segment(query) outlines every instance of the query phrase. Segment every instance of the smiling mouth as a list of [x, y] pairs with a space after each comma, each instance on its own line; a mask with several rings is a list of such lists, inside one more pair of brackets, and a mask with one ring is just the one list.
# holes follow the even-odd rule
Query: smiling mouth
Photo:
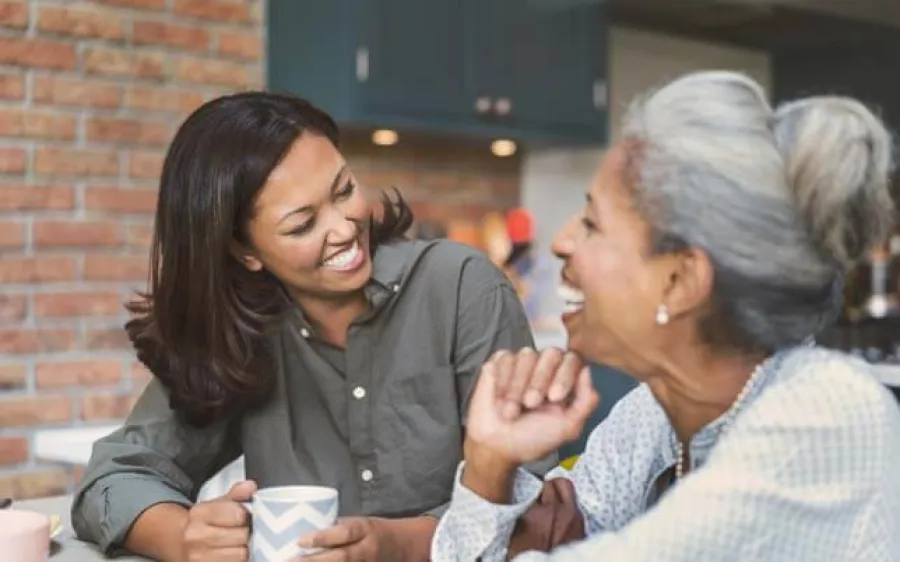
[[564, 312], [567, 314], [578, 313], [584, 308], [585, 297], [583, 292], [567, 284], [561, 283], [558, 289], [558, 294], [563, 300], [565, 304]]
[[358, 268], [364, 259], [363, 250], [357, 238], [347, 247], [333, 254], [323, 261], [322, 267], [332, 270], [339, 271], [350, 271]]

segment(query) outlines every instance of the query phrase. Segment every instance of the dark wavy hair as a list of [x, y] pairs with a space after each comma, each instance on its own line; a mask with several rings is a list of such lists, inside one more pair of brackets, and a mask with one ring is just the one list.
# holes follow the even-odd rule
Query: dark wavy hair
[[[230, 254], [234, 241], [247, 243], [246, 229], [257, 196], [268, 177], [300, 135], [306, 132], [322, 135], [339, 147], [339, 129], [331, 117], [304, 99], [266, 92], [246, 92], [212, 99], [193, 112], [179, 128], [167, 152], [162, 171], [151, 252], [149, 287], [127, 306], [134, 317], [124, 326], [141, 362], [146, 365], [169, 392], [171, 408], [192, 425], [202, 426], [242, 413], [266, 400], [272, 390], [273, 378], [266, 337], [279, 324], [291, 302], [281, 283], [268, 273], [251, 273]], [[380, 219], [371, 218], [371, 251], [388, 240], [403, 237], [413, 220], [411, 209], [395, 189], [393, 198], [383, 193]]]

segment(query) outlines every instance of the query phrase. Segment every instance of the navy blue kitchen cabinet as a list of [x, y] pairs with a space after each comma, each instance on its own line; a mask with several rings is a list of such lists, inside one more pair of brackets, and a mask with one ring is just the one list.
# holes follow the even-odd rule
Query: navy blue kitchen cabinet
[[607, 129], [607, 34], [604, 3], [588, 3], [562, 8], [539, 7], [533, 0], [468, 0], [468, 16], [472, 33], [471, 66], [477, 69], [478, 94], [490, 98], [493, 110], [487, 117], [496, 125], [520, 132], [525, 137], [545, 138], [588, 142], [605, 141]]
[[307, 98], [332, 113], [342, 125], [361, 128], [379, 127], [560, 145], [604, 144], [607, 133], [607, 36], [605, 12], [602, 2], [559, 9], [543, 8], [527, 0], [269, 0], [267, 87], [276, 91], [289, 91]]

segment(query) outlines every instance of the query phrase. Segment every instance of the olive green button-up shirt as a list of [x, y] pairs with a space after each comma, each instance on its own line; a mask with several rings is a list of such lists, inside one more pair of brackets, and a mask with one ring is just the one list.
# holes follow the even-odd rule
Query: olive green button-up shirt
[[[148, 507], [165, 501], [190, 506], [205, 481], [243, 453], [247, 477], [264, 487], [282, 485], [326, 485], [340, 490], [340, 515], [374, 515], [394, 517], [427, 514], [440, 515], [451, 496], [455, 472], [461, 458], [467, 397], [482, 363], [497, 349], [516, 349], [534, 344], [520, 301], [505, 276], [478, 251], [447, 241], [403, 241], [379, 247], [374, 258], [373, 278], [366, 288], [372, 311], [351, 325], [343, 351], [319, 340], [299, 309], [292, 311], [281, 330], [272, 338], [277, 385], [267, 404], [242, 416], [201, 429], [186, 425], [170, 410], [165, 390], [153, 380], [122, 427], [97, 443], [72, 507], [73, 525], [80, 538], [98, 543], [105, 551], [122, 544], [135, 519]], [[542, 473], [555, 464], [555, 457], [532, 469]]]

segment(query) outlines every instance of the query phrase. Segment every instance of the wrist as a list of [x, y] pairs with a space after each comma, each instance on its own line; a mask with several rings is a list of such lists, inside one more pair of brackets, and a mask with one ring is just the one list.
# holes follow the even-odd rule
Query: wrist
[[466, 437], [463, 446], [463, 453], [466, 467], [473, 466], [484, 471], [513, 472], [521, 463], [498, 452], [494, 449]]
[[477, 448], [467, 449], [461, 480], [462, 485], [486, 500], [496, 504], [506, 504], [510, 502], [512, 495], [512, 486], [518, 464], [508, 459]]
[[383, 518], [378, 520], [384, 531], [390, 536], [390, 541], [395, 547], [396, 552], [400, 553], [399, 559], [409, 562], [426, 562], [430, 560], [431, 543], [438, 523], [438, 519], [430, 516], [419, 516], [415, 517], [396, 519], [389, 519]]

